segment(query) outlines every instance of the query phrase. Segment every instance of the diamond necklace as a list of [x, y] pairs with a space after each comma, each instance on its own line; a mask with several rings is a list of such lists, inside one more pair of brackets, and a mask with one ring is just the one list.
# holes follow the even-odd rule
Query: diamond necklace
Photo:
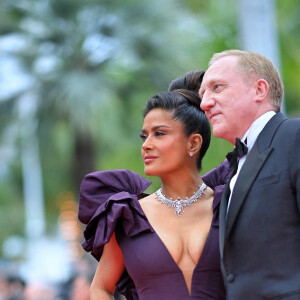
[[179, 216], [184, 212], [184, 207], [189, 206], [190, 206], [195, 202], [196, 202], [201, 198], [202, 194], [205, 194], [205, 190], [208, 186], [203, 182], [201, 186], [199, 186], [199, 189], [189, 198], [183, 199], [179, 197], [175, 200], [167, 198], [162, 193], [162, 188], [161, 188], [155, 192], [156, 195], [158, 200], [162, 202], [160, 203], [167, 204], [169, 208], [170, 207], [174, 207], [175, 209], [175, 213], [178, 217]]

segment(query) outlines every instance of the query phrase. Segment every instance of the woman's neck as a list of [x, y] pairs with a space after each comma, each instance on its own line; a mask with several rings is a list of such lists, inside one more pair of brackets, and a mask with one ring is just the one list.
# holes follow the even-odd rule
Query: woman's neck
[[200, 175], [197, 170], [197, 172], [185, 174], [184, 176], [178, 176], [180, 175], [172, 176], [168, 176], [161, 178], [162, 182], [162, 193], [168, 198], [176, 199], [179, 197], [183, 199], [187, 197], [192, 197], [193, 193], [197, 191], [202, 183], [202, 180]]

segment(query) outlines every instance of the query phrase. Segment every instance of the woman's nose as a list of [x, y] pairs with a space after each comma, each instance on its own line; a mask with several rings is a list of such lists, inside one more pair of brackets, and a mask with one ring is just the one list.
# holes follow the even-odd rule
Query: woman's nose
[[152, 148], [152, 143], [150, 138], [148, 136], [143, 143], [142, 145], [142, 149], [144, 150], [148, 150]]

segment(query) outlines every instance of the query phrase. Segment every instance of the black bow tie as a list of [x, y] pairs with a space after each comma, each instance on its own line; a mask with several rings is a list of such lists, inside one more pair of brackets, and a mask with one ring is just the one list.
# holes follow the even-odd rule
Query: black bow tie
[[247, 154], [248, 153], [248, 149], [246, 145], [238, 138], [236, 138], [236, 143], [235, 147], [233, 151], [228, 153], [226, 157], [229, 162], [229, 166], [230, 170], [235, 170], [233, 169], [237, 168], [238, 162], [238, 158], [240, 158]]

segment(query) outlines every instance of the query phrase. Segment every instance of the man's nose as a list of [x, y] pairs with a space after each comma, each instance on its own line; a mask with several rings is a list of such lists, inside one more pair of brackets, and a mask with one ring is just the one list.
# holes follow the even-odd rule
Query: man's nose
[[210, 107], [214, 105], [214, 101], [213, 100], [207, 92], [206, 92], [202, 95], [202, 99], [200, 104], [200, 108], [205, 111], [209, 110]]

